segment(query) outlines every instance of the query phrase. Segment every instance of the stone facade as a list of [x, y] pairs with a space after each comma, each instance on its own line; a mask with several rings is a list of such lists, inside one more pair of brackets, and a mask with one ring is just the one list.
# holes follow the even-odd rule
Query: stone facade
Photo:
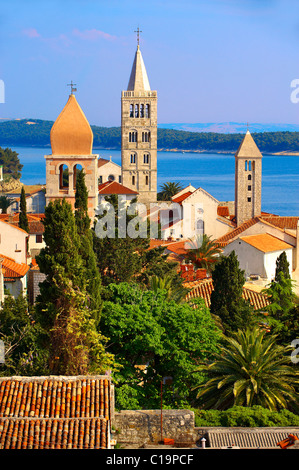
[[150, 90], [148, 81], [140, 50], [138, 46], [129, 84], [128, 90], [122, 92], [121, 101], [121, 132], [122, 176], [121, 180], [123, 185], [138, 192], [138, 201], [142, 203], [154, 203], [157, 199], [157, 92]]
[[244, 222], [256, 216], [261, 216], [261, 201], [262, 179], [262, 156], [257, 147], [249, 131], [248, 130], [238, 150], [235, 155], [235, 211], [236, 221], [238, 226]]
[[[119, 444], [130, 444], [139, 447], [145, 444], [158, 444], [161, 440], [161, 410], [126, 410], [124, 411], [116, 412], [113, 421], [113, 426], [116, 431], [116, 439]], [[197, 434], [194, 425], [194, 412], [187, 410], [163, 410], [162, 417], [162, 439], [173, 439], [177, 445], [193, 445], [197, 438]]]

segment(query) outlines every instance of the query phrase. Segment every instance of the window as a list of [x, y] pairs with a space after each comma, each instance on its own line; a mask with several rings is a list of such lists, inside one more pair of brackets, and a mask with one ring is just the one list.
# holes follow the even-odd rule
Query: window
[[42, 243], [43, 239], [41, 238], [43, 238], [41, 234], [37, 234], [36, 237], [36, 243]]
[[135, 104], [135, 118], [138, 118], [139, 116], [139, 105], [137, 104]]
[[114, 181], [115, 180], [115, 176], [111, 174], [108, 176], [108, 181]]
[[251, 161], [249, 161], [248, 164], [248, 170], [251, 171]]
[[251, 191], [252, 187], [251, 189], [251, 185], [248, 185], [248, 191]]
[[131, 164], [135, 164], [136, 162], [136, 154], [131, 154], [130, 160]]
[[145, 111], [145, 116], [146, 118], [150, 118], [150, 105], [148, 104], [146, 104]]
[[149, 154], [144, 154], [144, 164], [149, 164]]
[[251, 202], [251, 197], [248, 197], [247, 200], [249, 202]]
[[140, 107], [140, 118], [144, 118], [144, 104], [141, 104]]
[[248, 174], [248, 180], [251, 180], [252, 179], [250, 174], [249, 176]]
[[121, 183], [121, 176], [119, 174], [119, 183]]
[[149, 142], [150, 140], [150, 132], [145, 131], [147, 132], [142, 132], [142, 142]]
[[245, 164], [245, 171], [247, 171], [248, 167], [248, 163], [246, 159]]
[[132, 179], [132, 185], [135, 185], [135, 177], [133, 174]]
[[137, 142], [137, 132], [135, 131], [131, 132], [129, 132], [129, 142]]
[[130, 104], [130, 118], [133, 118], [134, 117], [133, 104]]
[[99, 184], [102, 184], [103, 180], [103, 177], [101, 176], [99, 176], [98, 181]]
[[59, 189], [68, 189], [69, 187], [69, 171], [67, 165], [63, 164], [59, 166]]
[[149, 183], [149, 179], [148, 175], [146, 175], [145, 182], [146, 185], [150, 184]]

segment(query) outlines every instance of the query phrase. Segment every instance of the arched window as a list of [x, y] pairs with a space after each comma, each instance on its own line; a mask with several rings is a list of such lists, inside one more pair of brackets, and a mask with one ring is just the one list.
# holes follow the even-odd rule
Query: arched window
[[144, 118], [144, 104], [140, 104], [140, 118]]
[[148, 185], [149, 185], [149, 179], [148, 175], [146, 175], [145, 180], [145, 184]]
[[149, 142], [150, 140], [150, 132], [146, 131], [147, 132], [143, 132], [142, 135], [142, 142]]
[[137, 142], [137, 132], [135, 131], [131, 132], [129, 132], [129, 142]]
[[133, 174], [132, 179], [132, 185], [135, 185], [135, 177]]
[[143, 161], [144, 159], [143, 163], [145, 164], [149, 164], [149, 159], [150, 157], [148, 153], [146, 154], [144, 154], [144, 158]]
[[139, 105], [137, 104], [135, 104], [135, 118], [138, 118], [139, 116]]
[[196, 223], [196, 234], [201, 235], [205, 234], [204, 233], [204, 223], [203, 219], [198, 219]]
[[69, 187], [69, 171], [67, 165], [63, 164], [59, 166], [59, 189], [68, 189]]
[[79, 173], [79, 172], [83, 171], [83, 169], [82, 165], [78, 164], [77, 163], [74, 167], [73, 174], [73, 186], [75, 190], [76, 186], [77, 177]]
[[133, 118], [134, 116], [134, 109], [133, 104], [130, 104], [130, 118]]
[[146, 104], [145, 111], [145, 116], [146, 118], [150, 118], [150, 104]]
[[248, 170], [251, 171], [251, 161], [249, 161], [248, 164]]
[[254, 172], [255, 168], [255, 161], [253, 161], [252, 164], [252, 169]]
[[131, 154], [130, 158], [130, 162], [131, 164], [135, 164], [136, 162], [136, 154]]
[[246, 159], [245, 164], [245, 171], [247, 171], [248, 167], [248, 163]]

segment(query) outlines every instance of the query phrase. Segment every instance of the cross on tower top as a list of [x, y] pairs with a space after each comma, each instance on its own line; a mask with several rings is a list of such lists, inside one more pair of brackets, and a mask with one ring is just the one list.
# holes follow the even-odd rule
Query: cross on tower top
[[133, 32], [137, 33], [137, 43], [139, 47], [140, 37], [140, 33], [142, 32], [139, 28], [139, 26], [136, 31]]
[[71, 83], [66, 85], [71, 87], [71, 94], [72, 94], [77, 91], [77, 90], [78, 89], [73, 87], [77, 85], [75, 84], [71, 81]]

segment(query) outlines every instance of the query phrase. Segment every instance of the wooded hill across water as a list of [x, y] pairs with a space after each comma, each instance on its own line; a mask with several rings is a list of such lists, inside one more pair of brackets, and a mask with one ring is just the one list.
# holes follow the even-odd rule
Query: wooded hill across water
[[[240, 133], [232, 134], [224, 134], [209, 132], [193, 132], [169, 129], [158, 128], [158, 150], [199, 151], [227, 153], [235, 153], [245, 134]], [[31, 119], [21, 119], [19, 120], [11, 120], [0, 122], [0, 146], [23, 146], [46, 147], [50, 147], [50, 131], [54, 121]], [[254, 140], [262, 153], [299, 153], [299, 132], [280, 131], [282, 132], [270, 132], [252, 133]], [[117, 149], [121, 148], [121, 127], [107, 127], [91, 126], [94, 134], [94, 148]]]

